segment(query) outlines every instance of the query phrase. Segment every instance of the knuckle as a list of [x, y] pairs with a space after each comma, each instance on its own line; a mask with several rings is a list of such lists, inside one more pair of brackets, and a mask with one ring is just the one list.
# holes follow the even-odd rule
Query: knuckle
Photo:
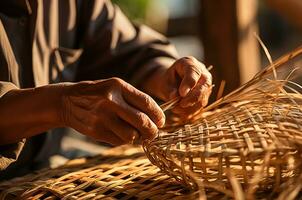
[[146, 127], [149, 123], [147, 117], [144, 113], [138, 113], [137, 116], [138, 122], [141, 127]]
[[152, 109], [153, 102], [151, 98], [149, 97], [150, 96], [144, 95], [142, 99], [143, 102], [147, 109]]
[[118, 87], [122, 87], [120, 86], [124, 85], [124, 81], [122, 79], [115, 77], [111, 78], [109, 80], [110, 85], [115, 88]]
[[189, 62], [194, 61], [197, 59], [195, 57], [191, 56], [184, 56], [186, 57], [182, 57], [181, 60], [184, 62]]
[[108, 91], [110, 92], [106, 92], [103, 96], [104, 96], [104, 101], [102, 101], [99, 105], [100, 109], [103, 109], [103, 106], [106, 105], [110, 105], [114, 103], [113, 100], [113, 96], [112, 92]]
[[123, 83], [123, 80], [117, 77], [112, 77], [114, 78], [110, 78], [113, 83], [119, 84]]
[[146, 109], [150, 114], [154, 114], [157, 115], [158, 111], [157, 106], [156, 108], [156, 104], [152, 98], [146, 95], [144, 95], [143, 99], [142, 97], [143, 105], [144, 103]]
[[178, 60], [178, 62], [179, 62], [181, 66], [185, 66], [193, 64], [192, 63], [192, 61], [190, 57], [188, 55], [187, 57], [183, 57]]
[[148, 118], [146, 114], [142, 113], [139, 113], [138, 116], [139, 124], [140, 128], [144, 131], [148, 131], [147, 132], [154, 129], [154, 127], [152, 123], [149, 118]]

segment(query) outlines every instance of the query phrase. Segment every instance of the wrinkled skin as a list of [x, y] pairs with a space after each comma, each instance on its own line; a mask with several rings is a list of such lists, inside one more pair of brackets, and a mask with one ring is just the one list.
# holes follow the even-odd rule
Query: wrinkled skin
[[[131, 143], [135, 140], [140, 139], [151, 139], [155, 137], [158, 129], [164, 125], [165, 121], [165, 115], [158, 105], [150, 96], [118, 78], [110, 78], [110, 79], [94, 81], [86, 81], [74, 83], [53, 84], [36, 88], [24, 89], [15, 89], [10, 91], [0, 98], [0, 125], [1, 129], [0, 140], [0, 145], [13, 143], [23, 138], [27, 138], [56, 127], [70, 127], [97, 140], [109, 143], [113, 145], [118, 145], [126, 143]], [[207, 104], [208, 99], [211, 92], [212, 79], [210, 74], [203, 64], [192, 57], [186, 57], [176, 61], [166, 68], [161, 67], [147, 79], [141, 89], [146, 92], [165, 101], [172, 99], [178, 96], [182, 97], [180, 103], [172, 111], [179, 115], [185, 117], [195, 112]]]
[[150, 92], [163, 99], [161, 100], [167, 101], [179, 96], [181, 97], [181, 101], [172, 111], [180, 116], [180, 117], [185, 118], [190, 115], [195, 113], [203, 107], [207, 105], [209, 97], [211, 93], [212, 85], [212, 77], [210, 73], [203, 64], [193, 57], [183, 57], [172, 64], [172, 66], [162, 73], [154, 77], [155, 82], [154, 80], [153, 84], [157, 83], [155, 87], [155, 92]]
[[157, 104], [151, 97], [135, 88], [121, 79], [115, 78], [100, 81], [82, 82], [73, 85], [67, 86], [67, 91], [64, 100], [64, 120], [67, 125], [82, 133], [101, 141], [107, 142], [114, 145], [118, 145], [126, 143], [131, 143], [140, 136], [144, 139], [151, 139], [156, 135], [158, 128], [163, 126], [165, 121], [165, 117], [163, 112]]

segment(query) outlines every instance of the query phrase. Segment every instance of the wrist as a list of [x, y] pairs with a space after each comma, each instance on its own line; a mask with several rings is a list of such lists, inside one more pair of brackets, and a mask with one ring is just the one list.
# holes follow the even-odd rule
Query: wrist
[[23, 138], [28, 138], [51, 129], [65, 126], [61, 117], [62, 87], [58, 85], [48, 85], [42, 87], [22, 89], [15, 89], [11, 90], [4, 95], [0, 99], [0, 111], [1, 109], [0, 118], [1, 134], [2, 134], [0, 139], [2, 144], [7, 144], [12, 143], [18, 141]]
[[65, 91], [65, 84], [52, 84], [45, 86], [40, 87], [33, 89], [38, 96], [40, 102], [41, 102], [45, 105], [43, 110], [42, 111], [41, 115], [45, 121], [46, 122], [53, 125], [55, 127], [65, 127], [66, 125], [64, 118], [64, 100], [66, 92]]

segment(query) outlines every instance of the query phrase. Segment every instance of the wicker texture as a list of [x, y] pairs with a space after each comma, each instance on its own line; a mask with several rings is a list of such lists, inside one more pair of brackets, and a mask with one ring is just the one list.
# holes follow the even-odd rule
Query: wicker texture
[[[202, 185], [194, 190], [190, 190], [167, 175], [163, 174], [158, 167], [152, 165], [145, 155], [142, 149], [138, 147], [128, 145], [114, 148], [100, 155], [90, 158], [75, 159], [68, 162], [63, 166], [52, 169], [44, 169], [29, 175], [0, 183], [0, 199], [28, 199], [32, 200], [41, 199], [45, 199], [49, 200], [56, 199], [80, 199], [84, 200], [91, 199], [133, 199], [131, 200], [140, 199], [185, 199], [189, 200], [202, 199], [221, 199], [236, 198], [242, 191], [237, 192], [235, 186], [231, 192], [220, 191], [215, 188], [204, 190]], [[261, 192], [254, 194], [254, 198], [264, 198], [280, 196], [280, 199], [286, 199], [301, 188], [302, 175], [283, 185], [281, 194], [275, 193], [271, 188], [267, 188]]]
[[[26, 176], [0, 183], [0, 199], [134, 199], [228, 199], [229, 197], [237, 199], [257, 199], [262, 198], [294, 199], [301, 195], [302, 179], [302, 87], [290, 80], [296, 77], [301, 77], [302, 47], [277, 61], [257, 74], [251, 81], [205, 108], [185, 122], [176, 121], [161, 131], [156, 139], [143, 144], [146, 156], [140, 148], [130, 146], [115, 148], [95, 157], [73, 160], [62, 166], [54, 169], [45, 169]], [[177, 104], [177, 99], [164, 106], [169, 109]]]
[[160, 131], [157, 138], [144, 144], [145, 151], [151, 162], [183, 184], [194, 188], [198, 185], [202, 185], [207, 188], [212, 188], [230, 195], [238, 194], [242, 196], [252, 196], [257, 189], [259, 193], [272, 187], [274, 191], [279, 191], [281, 185], [300, 176], [301, 172], [302, 128], [302, 103], [301, 86], [290, 80], [301, 76], [302, 47], [277, 61], [260, 72], [251, 80], [241, 87], [210, 105], [192, 118], [189, 122], [176, 122], [165, 130]]
[[188, 190], [166, 175], [159, 173], [159, 169], [155, 166], [151, 164], [144, 154], [141, 148], [128, 147], [117, 148], [113, 149], [102, 155], [91, 158], [73, 160], [62, 166], [54, 169], [45, 169], [29, 175], [11, 180], [0, 184], [0, 199], [59, 199], [123, 199], [180, 199], [184, 197], [191, 199], [195, 199], [198, 193]]

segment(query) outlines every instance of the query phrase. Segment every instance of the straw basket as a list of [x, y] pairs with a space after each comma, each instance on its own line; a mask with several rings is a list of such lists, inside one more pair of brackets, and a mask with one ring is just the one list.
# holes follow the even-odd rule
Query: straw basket
[[294, 79], [298, 81], [297, 77], [302, 78], [302, 47], [277, 61], [260, 72], [251, 80], [241, 87], [210, 105], [184, 124], [180, 122], [173, 124], [165, 130], [160, 131], [157, 138], [144, 144], [145, 152], [152, 163], [159, 167], [162, 171], [171, 176], [183, 184], [193, 188], [201, 185], [207, 188], [213, 188], [222, 192], [240, 197], [251, 195], [255, 192], [272, 188], [275, 192], [279, 191], [282, 184], [297, 177], [301, 174], [302, 150], [302, 89], [300, 85], [292, 81]]
[[277, 61], [257, 74], [253, 79], [236, 90], [215, 102], [192, 117], [189, 122], [176, 122], [158, 133], [158, 137], [143, 144], [145, 154], [140, 148], [129, 146], [115, 148], [95, 157], [73, 160], [58, 168], [41, 170], [29, 175], [0, 183], [0, 199], [130, 199], [228, 199], [228, 197], [239, 199], [267, 198], [294, 199], [301, 195], [302, 181], [302, 105], [301, 85], [295, 83], [301, 75], [302, 57], [302, 47]]

